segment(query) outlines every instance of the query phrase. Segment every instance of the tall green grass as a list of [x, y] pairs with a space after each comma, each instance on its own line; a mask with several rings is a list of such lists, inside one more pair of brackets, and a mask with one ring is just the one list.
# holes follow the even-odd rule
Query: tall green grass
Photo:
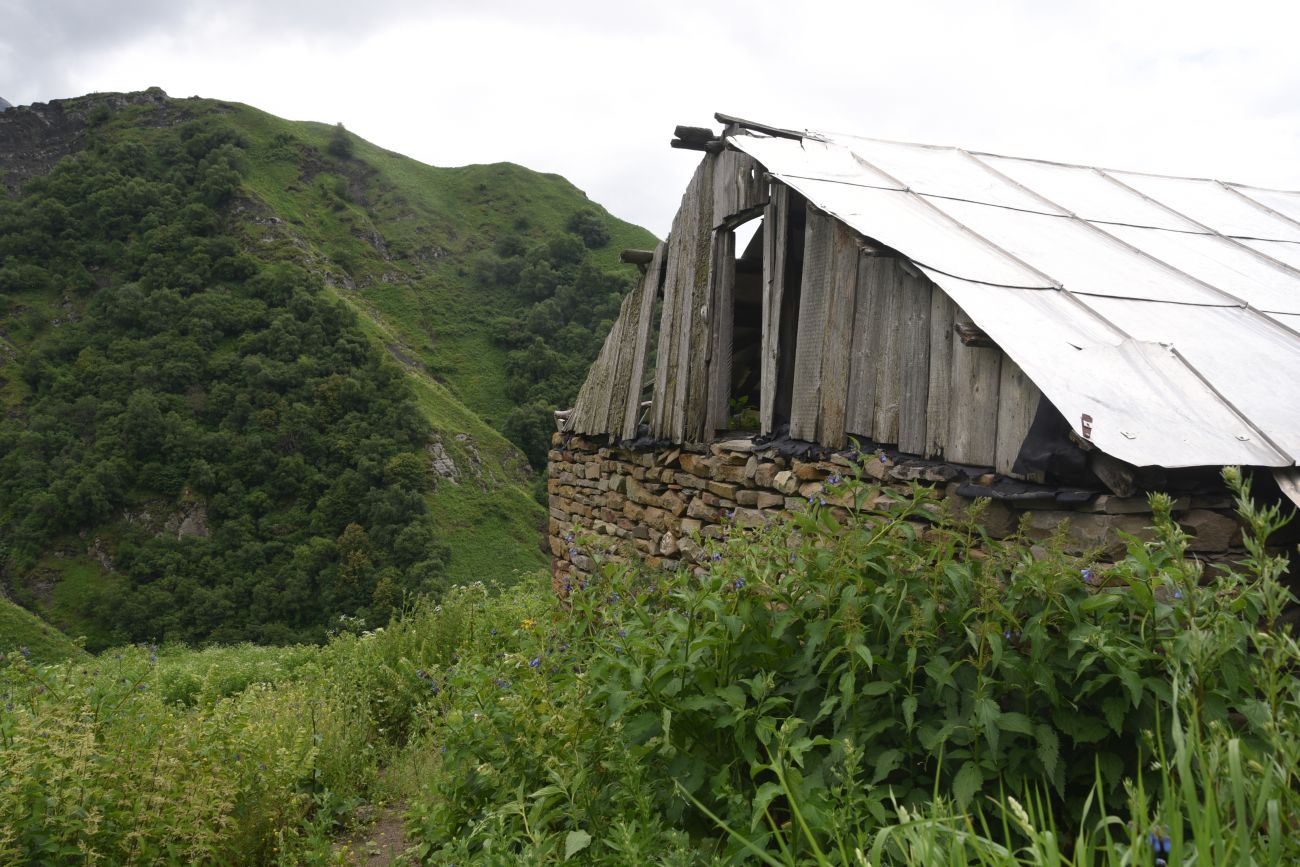
[[[1236, 572], [1205, 579], [1162, 501], [1156, 499], [1159, 543], [1132, 542], [1126, 559], [1106, 569], [1055, 550], [1035, 559], [1025, 542], [986, 540], [975, 525], [949, 520], [923, 490], [892, 498], [850, 477], [831, 496], [865, 506], [859, 514], [817, 504], [789, 523], [716, 545], [709, 570], [668, 575], [611, 564], [558, 599], [540, 574], [502, 594], [482, 584], [461, 586], [370, 633], [341, 630], [325, 648], [126, 649], [53, 666], [13, 658], [0, 671], [0, 859], [3, 863], [332, 863], [343, 857], [333, 844], [368, 804], [404, 802], [409, 863], [1024, 865], [1285, 864], [1300, 861], [1300, 687], [1295, 676], [1300, 647], [1278, 619], [1291, 597], [1279, 581], [1283, 562], [1261, 544], [1283, 516], [1252, 505], [1236, 475], [1249, 553]], [[572, 541], [599, 556], [596, 539]]]

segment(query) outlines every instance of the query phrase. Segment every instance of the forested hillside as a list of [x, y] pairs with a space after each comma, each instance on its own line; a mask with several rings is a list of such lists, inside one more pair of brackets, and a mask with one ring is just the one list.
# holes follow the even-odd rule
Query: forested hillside
[[612, 219], [562, 179], [507, 165], [437, 170], [373, 147], [340, 127], [285, 122], [249, 108], [206, 100], [172, 100], [155, 92], [97, 96], [6, 112], [0, 119], [0, 170], [11, 195], [0, 200], [0, 400], [0, 524], [4, 593], [95, 648], [129, 640], [315, 641], [340, 623], [380, 623], [409, 596], [438, 591], [453, 582], [542, 564], [537, 529], [542, 520], [525, 459], [497, 432], [504, 429], [529, 454], [544, 454], [545, 414], [571, 398], [626, 285], [610, 244], [649, 244], [649, 234]]

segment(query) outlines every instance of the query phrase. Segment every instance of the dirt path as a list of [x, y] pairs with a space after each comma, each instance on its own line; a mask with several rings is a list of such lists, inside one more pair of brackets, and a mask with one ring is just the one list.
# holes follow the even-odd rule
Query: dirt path
[[385, 806], [379, 813], [372, 826], [349, 837], [338, 844], [338, 848], [347, 852], [349, 864], [359, 867], [388, 867], [405, 851], [408, 845], [404, 834], [402, 817], [406, 806], [403, 802]]

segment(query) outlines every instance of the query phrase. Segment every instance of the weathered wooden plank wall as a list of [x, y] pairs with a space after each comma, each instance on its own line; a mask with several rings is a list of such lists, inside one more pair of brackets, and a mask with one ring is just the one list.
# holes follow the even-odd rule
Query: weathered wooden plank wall
[[693, 409], [699, 414], [691, 426], [691, 435], [701, 439], [703, 424], [702, 410], [706, 369], [702, 361], [708, 356], [694, 351], [707, 336], [707, 283], [710, 243], [708, 228], [712, 226], [714, 156], [706, 156], [701, 162], [684, 195], [682, 205], [675, 217], [669, 237], [652, 412], [652, 435], [677, 442], [687, 442], [687, 422]]
[[809, 206], [806, 221], [803, 266], [801, 280], [801, 300], [798, 317], [798, 331], [790, 425], [790, 437], [817, 442], [822, 367], [825, 338], [827, 302], [834, 271], [833, 262], [834, 221], [826, 214]]
[[993, 463], [997, 472], [1011, 475], [1013, 466], [1035, 415], [1041, 394], [1038, 389], [1015, 362], [1004, 355], [1001, 361], [995, 453]]
[[929, 354], [925, 444], [917, 453], [926, 456], [940, 456], [945, 453], [949, 439], [952, 378], [953, 332], [957, 310], [955, 303], [940, 289], [936, 287], [932, 288], [929, 321]]
[[831, 269], [827, 286], [821, 366], [817, 437], [820, 443], [836, 448], [846, 445], [846, 405], [849, 393], [850, 356], [853, 342], [859, 256], [858, 237], [839, 221], [830, 220]]
[[732, 150], [724, 150], [716, 156], [713, 186], [713, 227], [734, 227], [734, 222], [738, 217], [745, 216], [766, 204], [768, 197], [768, 183], [762, 166], [747, 154]]
[[763, 230], [763, 297], [760, 396], [760, 424], [762, 433], [769, 434], [773, 430], [777, 391], [779, 343], [787, 258], [787, 236], [789, 221], [789, 188], [779, 183], [773, 183], [769, 203], [765, 210]]
[[668, 240], [657, 248], [644, 279], [624, 301], [620, 314], [580, 392], [568, 427], [586, 434], [636, 435], [655, 299], [662, 284], [663, 300], [650, 422], [653, 436], [683, 443], [705, 442], [726, 426], [730, 410], [735, 292], [735, 223], [764, 215], [760, 419], [764, 433], [772, 431], [784, 400], [789, 405], [790, 436], [838, 448], [857, 435], [915, 454], [992, 467], [1009, 474], [1041, 397], [1034, 384], [997, 348], [964, 345], [953, 326], [971, 321], [944, 292], [897, 257], [880, 254], [839, 221], [814, 208], [799, 206], [805, 228], [793, 237], [802, 260], [790, 258], [793, 192], [763, 175], [760, 167], [745, 155], [727, 151], [704, 159], [688, 187]]
[[629, 372], [629, 390], [623, 410], [621, 429], [622, 439], [634, 439], [637, 435], [638, 422], [641, 412], [641, 403], [654, 305], [662, 284], [667, 245], [661, 241], [656, 247], [653, 257], [639, 288], [640, 294], [637, 300], [637, 326], [633, 337], [632, 366]]
[[[944, 457], [952, 462], [991, 465], [996, 455], [998, 404], [1003, 353], [998, 348], [963, 345], [954, 329], [950, 334], [953, 355], [949, 413], [949, 432]], [[957, 324], [972, 324], [968, 316], [959, 309], [955, 320]]]
[[931, 353], [930, 345], [932, 297], [934, 293], [943, 294], [929, 280], [919, 275], [905, 272], [901, 284], [901, 298], [898, 326], [902, 336], [900, 340], [900, 395], [898, 417], [898, 446], [901, 451], [916, 454], [924, 454], [926, 446], [928, 397]]

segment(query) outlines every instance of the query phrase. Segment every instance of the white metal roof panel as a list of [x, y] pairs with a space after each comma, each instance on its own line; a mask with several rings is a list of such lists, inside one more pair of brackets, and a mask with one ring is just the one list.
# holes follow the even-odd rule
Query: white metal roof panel
[[1110, 172], [1115, 178], [1180, 213], [1225, 235], [1275, 240], [1300, 241], [1300, 226], [1278, 217], [1244, 199], [1216, 181], [1178, 178], [1115, 171]]
[[1237, 463], [1272, 466], [1293, 466], [1300, 451], [1300, 218], [1300, 194], [1232, 187], [1212, 181], [1143, 175], [852, 137], [805, 134], [802, 140], [741, 132], [728, 140], [821, 208], [867, 236], [912, 258], [1026, 372], [1080, 434], [1082, 414], [1093, 416], [1092, 439], [1102, 450], [1138, 465], [1189, 466]]

